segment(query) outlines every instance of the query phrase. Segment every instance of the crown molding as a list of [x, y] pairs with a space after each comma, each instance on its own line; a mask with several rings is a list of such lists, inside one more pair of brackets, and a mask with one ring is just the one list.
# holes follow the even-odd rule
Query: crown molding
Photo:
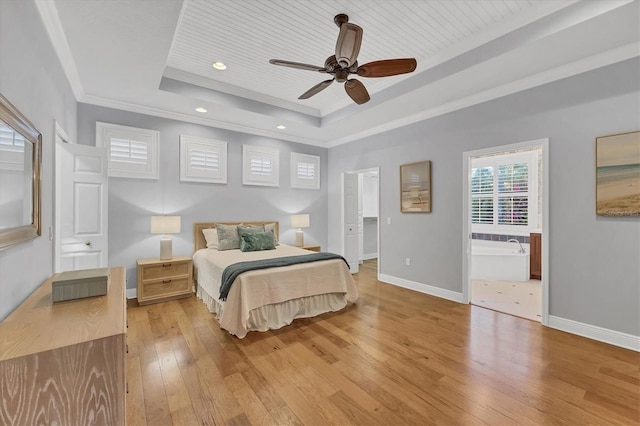
[[360, 139], [371, 136], [445, 114], [529, 89], [600, 68], [640, 56], [640, 42], [635, 42], [585, 58], [515, 81], [498, 86], [415, 114], [358, 132], [346, 136], [328, 143], [327, 147], [331, 148]]
[[79, 74], [77, 69], [55, 5], [55, 2], [50, 0], [35, 0], [36, 6], [39, 12], [48, 35], [70, 85], [75, 97], [76, 101], [83, 97], [84, 92]]
[[308, 138], [292, 135], [283, 134], [279, 132], [266, 130], [244, 125], [201, 117], [195, 117], [187, 114], [171, 111], [164, 109], [142, 105], [121, 101], [90, 95], [85, 95], [77, 102], [98, 106], [170, 119], [191, 123], [238, 132], [260, 136], [308, 145], [327, 148], [327, 143], [321, 140]]

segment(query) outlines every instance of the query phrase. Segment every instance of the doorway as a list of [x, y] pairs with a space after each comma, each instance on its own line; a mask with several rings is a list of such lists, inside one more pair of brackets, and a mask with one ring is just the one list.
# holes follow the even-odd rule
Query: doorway
[[[548, 267], [537, 270], [541, 265], [548, 265], [548, 242], [546, 237], [548, 226], [548, 138], [464, 153], [464, 220], [463, 227], [464, 251], [464, 300], [474, 305], [541, 322], [546, 325], [548, 320]], [[534, 267], [532, 261], [537, 262]]]
[[[357, 273], [361, 264], [366, 260], [379, 259], [379, 167], [342, 173], [342, 204], [343, 254], [351, 267], [351, 273]], [[378, 266], [380, 262], [376, 262]]]

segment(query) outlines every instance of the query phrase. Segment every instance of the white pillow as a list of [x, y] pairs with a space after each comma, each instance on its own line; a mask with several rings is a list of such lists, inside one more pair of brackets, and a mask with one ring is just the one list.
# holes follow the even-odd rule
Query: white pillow
[[212, 248], [217, 249], [218, 247], [218, 239], [217, 230], [214, 228], [208, 228], [202, 230], [204, 236], [207, 244], [207, 248]]

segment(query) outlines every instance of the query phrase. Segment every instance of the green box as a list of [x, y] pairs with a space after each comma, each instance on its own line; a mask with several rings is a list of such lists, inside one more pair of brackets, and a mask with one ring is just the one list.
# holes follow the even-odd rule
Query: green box
[[96, 269], [90, 269], [61, 272], [52, 282], [52, 301], [56, 302], [96, 296], [106, 295], [108, 291], [109, 281], [109, 268], [98, 268]]

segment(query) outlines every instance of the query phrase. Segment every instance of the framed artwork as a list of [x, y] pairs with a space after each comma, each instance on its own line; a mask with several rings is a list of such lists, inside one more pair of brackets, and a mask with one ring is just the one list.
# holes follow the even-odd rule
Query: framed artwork
[[431, 203], [431, 161], [423, 161], [402, 165], [400, 167], [401, 213], [430, 213], [432, 208]]
[[640, 216], [640, 131], [598, 137], [596, 139], [596, 215], [611, 216]]

